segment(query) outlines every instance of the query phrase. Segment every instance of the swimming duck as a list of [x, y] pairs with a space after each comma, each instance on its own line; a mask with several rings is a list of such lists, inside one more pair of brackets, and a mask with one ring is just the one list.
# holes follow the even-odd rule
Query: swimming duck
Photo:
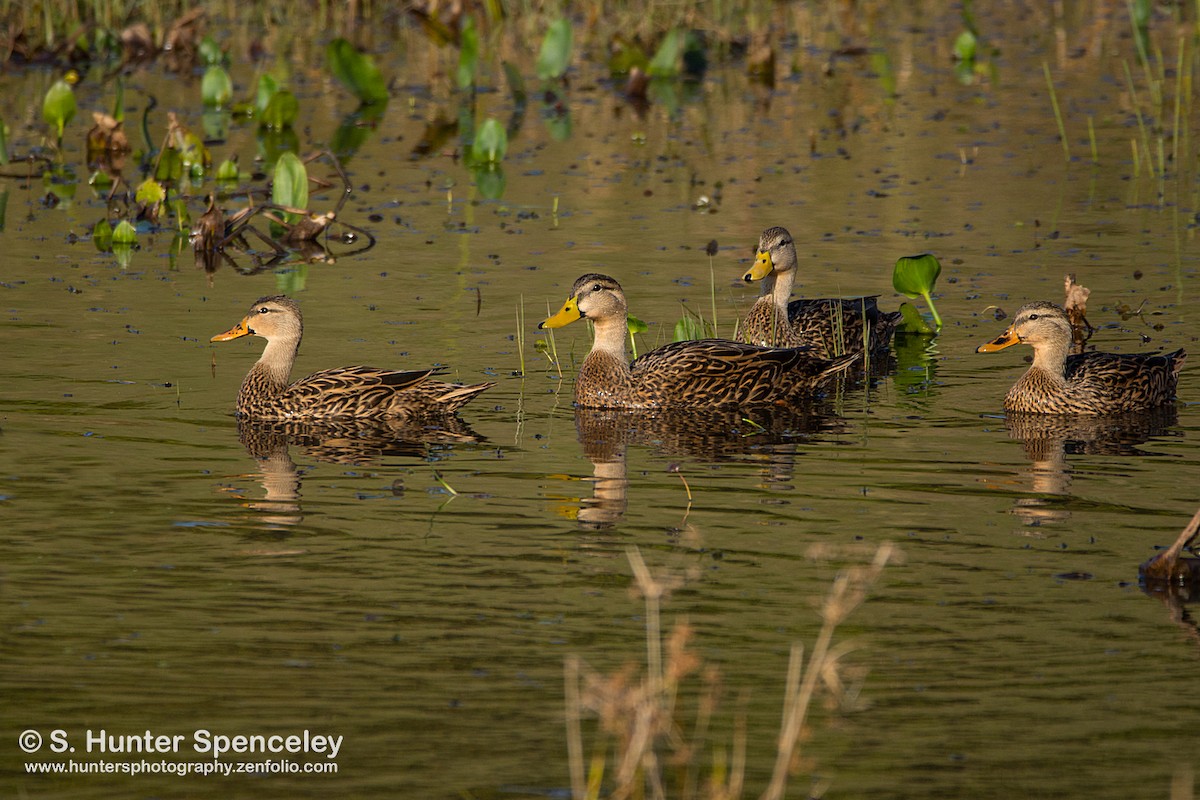
[[227, 341], [249, 335], [261, 336], [268, 341], [262, 355], [250, 369], [239, 390], [237, 408], [238, 417], [266, 420], [293, 420], [347, 418], [406, 418], [451, 413], [494, 384], [461, 385], [430, 380], [439, 370], [396, 371], [363, 366], [342, 367], [320, 371], [289, 384], [289, 377], [303, 334], [302, 315], [297, 302], [280, 294], [257, 299], [245, 317], [229, 331], [213, 336], [210, 341]]
[[1034, 350], [1033, 365], [1007, 392], [1004, 402], [1005, 410], [1036, 413], [1100, 415], [1148, 409], [1171, 401], [1174, 397], [1179, 373], [1186, 359], [1186, 353], [1182, 349], [1166, 354], [1117, 354], [1094, 352], [1068, 355], [1072, 340], [1072, 328], [1063, 307], [1038, 300], [1021, 306], [1007, 330], [994, 340], [979, 346], [977, 352], [994, 352], [1019, 343], [1029, 344]]
[[589, 273], [577, 279], [566, 302], [557, 313], [539, 324], [539, 328], [559, 328], [584, 317], [594, 322], [594, 345], [583, 363], [575, 385], [575, 403], [581, 407], [641, 409], [671, 407], [709, 407], [762, 404], [790, 404], [812, 396], [822, 382], [847, 369], [862, 357], [860, 353], [829, 360], [819, 358], [805, 348], [768, 348], [719, 339], [691, 340], [666, 344], [629, 363], [624, 349], [627, 327], [627, 301], [619, 283], [608, 275]]
[[789, 302], [796, 274], [797, 258], [794, 240], [784, 227], [772, 227], [761, 233], [754, 265], [742, 276], [745, 282], [763, 281], [760, 297], [740, 324], [738, 336], [742, 341], [762, 346], [790, 347], [808, 345], [827, 358], [864, 349], [863, 324], [869, 328], [869, 350], [876, 353], [888, 348], [901, 316], [899, 312], [881, 312], [877, 307], [877, 296], [848, 299], [797, 299]]

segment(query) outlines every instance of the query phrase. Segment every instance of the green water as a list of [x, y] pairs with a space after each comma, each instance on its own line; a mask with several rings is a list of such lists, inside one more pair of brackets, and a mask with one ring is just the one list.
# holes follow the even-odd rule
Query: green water
[[[1089, 286], [1096, 347], [1125, 352], [1198, 347], [1195, 143], [1161, 180], [1132, 165], [1133, 122], [1121, 59], [1134, 56], [1117, 20], [1109, 33], [1028, 13], [986, 20], [1000, 51], [995, 82], [960, 86], [948, 68], [955, 16], [894, 28], [885, 40], [896, 96], [871, 57], [828, 59], [829, 32], [797, 44], [775, 89], [748, 83], [739, 66], [712, 69], [674, 114], [659, 102], [640, 117], [588, 66], [569, 91], [570, 137], [558, 140], [534, 103], [509, 149], [502, 200], [481, 200], [451, 141], [426, 159], [409, 155], [447, 98], [421, 90], [446, 53], [410, 54], [385, 63], [401, 79], [384, 121], [346, 167], [355, 189], [341, 216], [377, 238], [368, 252], [246, 276], [226, 266], [208, 276], [155, 237], [123, 269], [85, 237], [105, 205], [84, 185], [71, 203], [45, 208], [42, 187], [8, 177], [0, 289], [0, 594], [0, 787], [11, 797], [537, 797], [569, 795], [563, 698], [563, 659], [576, 654], [604, 672], [643, 658], [645, 626], [625, 552], [636, 544], [651, 568], [685, 576], [664, 607], [664, 621], [690, 620], [696, 652], [721, 669], [726, 698], [712, 735], [728, 747], [740, 701], [747, 715], [748, 796], [769, 776], [791, 642], [812, 640], [821, 624], [815, 606], [841, 565], [810, 559], [812, 547], [896, 544], [903, 553], [838, 636], [858, 643], [846, 663], [865, 674], [857, 711], [818, 709], [804, 754], [830, 797], [1168, 797], [1197, 752], [1199, 634], [1192, 619], [1137, 588], [1137, 565], [1172, 541], [1200, 503], [1200, 420], [1194, 364], [1185, 369], [1175, 415], [1126, 432], [1121, 447], [1090, 429], [1008, 432], [1000, 399], [1023, 368], [1022, 353], [974, 354], [1026, 300], [1061, 300], [1064, 273]], [[755, 293], [739, 281], [761, 229], [782, 223], [798, 238], [800, 294], [877, 293], [894, 309], [890, 272], [897, 257], [930, 250], [944, 265], [936, 300], [947, 325], [924, 361], [910, 348], [874, 382], [845, 387], [809, 415], [752, 436], [721, 436], [699, 423], [648, 423], [621, 447], [601, 447], [570, 406], [571, 374], [590, 344], [584, 325], [557, 332], [563, 377], [538, 349], [537, 321], [559, 306], [579, 273], [605, 271], [623, 282], [634, 314], [651, 323], [639, 351], [668, 340], [682, 303], [709, 316], [711, 286], [726, 336]], [[284, 287], [302, 301], [307, 328], [296, 373], [356, 362], [413, 369], [445, 364], [452, 379], [497, 384], [463, 411], [463, 438], [380, 448], [373, 443], [270, 444], [251, 456], [230, 413], [240, 379], [261, 350], [261, 339], [210, 345], [258, 297]], [[120, 734], [326, 734], [343, 737], [336, 775], [202, 776], [29, 776], [17, 736], [62, 729], [81, 752], [86, 730]], [[38, 144], [45, 71], [11, 71], [0, 78], [13, 152]], [[328, 139], [352, 101], [298, 68], [305, 149]], [[152, 70], [137, 80], [166, 107], [197, 108], [196, 87]], [[1057, 77], [1074, 159], [1065, 164], [1041, 69], [1045, 59]], [[216, 156], [255, 154], [253, 127], [235, 125]], [[80, 109], [107, 106], [110, 92], [85, 80]], [[506, 92], [479, 95], [481, 109], [507, 118]], [[1090, 164], [1087, 118], [1093, 117], [1101, 163]], [[78, 136], [66, 156], [83, 170]], [[1062, 54], [1055, 39], [1091, 48]]]

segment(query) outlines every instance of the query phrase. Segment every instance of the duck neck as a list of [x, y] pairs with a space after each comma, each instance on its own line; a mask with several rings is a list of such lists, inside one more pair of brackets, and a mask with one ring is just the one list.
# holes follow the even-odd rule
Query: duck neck
[[1045, 374], [1057, 383], [1065, 383], [1064, 367], [1069, 347], [1069, 341], [1063, 342], [1052, 342], [1042, 343], [1034, 347], [1034, 356], [1031, 371], [1036, 370]]
[[594, 339], [591, 354], [602, 354], [614, 357], [622, 362], [626, 362], [625, 336], [628, 329], [626, 316], [622, 316], [596, 320], [594, 324]]
[[299, 348], [299, 340], [284, 339], [280, 340], [269, 340], [261, 356], [251, 369], [243, 383], [240, 393], [244, 396], [251, 393], [274, 397], [282, 393], [289, 384], [289, 377]]
[[793, 288], [795, 276], [795, 272], [792, 268], [782, 272], [773, 272], [764, 279], [760, 295], [762, 297], [770, 296], [775, 307], [786, 312]]

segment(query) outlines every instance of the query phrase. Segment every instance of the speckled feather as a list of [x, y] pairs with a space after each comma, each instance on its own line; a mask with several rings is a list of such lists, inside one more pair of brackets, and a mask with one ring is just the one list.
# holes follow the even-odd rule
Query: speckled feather
[[848, 353], [863, 349], [863, 328], [865, 323], [870, 329], [869, 349], [873, 352], [888, 350], [900, 316], [898, 312], [882, 313], [877, 306], [877, 298], [873, 296], [851, 299], [799, 299], [788, 302], [786, 317], [769, 294], [759, 298], [739, 326], [739, 337], [741, 341], [762, 346], [788, 347], [809, 346], [817, 354], [827, 358], [837, 354]]
[[[869, 349], [875, 353], [888, 349], [901, 316], [898, 312], [881, 312], [877, 305], [877, 296], [841, 299], [821, 298], [789, 300], [795, 278], [797, 263], [794, 241], [788, 231], [780, 226], [766, 229], [760, 237], [756, 259], [761, 263], [770, 263], [770, 270], [761, 279], [763, 283], [762, 294], [740, 324], [738, 336], [741, 341], [763, 346], [787, 347], [811, 346], [817, 354], [827, 358], [864, 349], [864, 324], [869, 328]], [[749, 271], [744, 279], [751, 280]]]
[[1166, 354], [1118, 354], [1093, 352], [1071, 355], [1066, 358], [1061, 380], [1043, 369], [1032, 367], [1007, 391], [1004, 403], [1005, 410], [1050, 413], [1099, 414], [1118, 413], [1145, 409], [1173, 401], [1176, 391], [1178, 375], [1187, 355], [1182, 349]]
[[1021, 306], [1007, 330], [993, 341], [977, 348], [981, 352], [990, 352], [1022, 342], [1034, 348], [1034, 363], [1006, 394], [1003, 407], [1009, 411], [1058, 414], [1115, 414], [1152, 408], [1173, 401], [1179, 374], [1187, 358], [1183, 349], [1163, 354], [1118, 354], [1098, 352], [1068, 354], [1072, 339], [1071, 325], [1064, 310], [1053, 303], [1038, 301]]
[[397, 371], [364, 366], [341, 367], [317, 372], [288, 384], [288, 378], [303, 334], [303, 324], [298, 304], [284, 296], [259, 298], [240, 325], [214, 339], [252, 334], [263, 336], [269, 341], [261, 358], [250, 369], [239, 390], [237, 408], [238, 416], [266, 420], [293, 420], [373, 417], [403, 419], [427, 415], [452, 413], [493, 384], [461, 385], [432, 380], [439, 370]]
[[580, 370], [575, 387], [575, 401], [579, 406], [610, 408], [714, 407], [765, 404], [792, 404], [811, 397], [826, 380], [849, 368], [861, 358], [858, 354], [831, 360], [818, 358], [807, 349], [765, 348], [743, 343], [714, 339], [684, 341], [663, 345], [628, 364], [623, 346], [627, 305], [619, 284], [609, 276], [590, 274], [577, 279], [568, 304], [575, 302], [580, 316], [593, 320], [596, 327], [596, 339]]

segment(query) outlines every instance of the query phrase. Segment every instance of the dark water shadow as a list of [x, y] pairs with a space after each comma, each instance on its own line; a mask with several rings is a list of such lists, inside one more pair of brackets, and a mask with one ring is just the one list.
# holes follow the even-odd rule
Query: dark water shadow
[[585, 456], [593, 463], [593, 496], [581, 499], [577, 520], [584, 530], [612, 529], [624, 518], [628, 503], [627, 450], [630, 445], [645, 447], [661, 455], [707, 463], [740, 460], [761, 461], [767, 482], [790, 482], [793, 473], [797, 446], [815, 435], [847, 431], [848, 423], [821, 406], [799, 409], [760, 408], [725, 411], [666, 409], [657, 410], [575, 409], [576, 431]]
[[359, 420], [311, 422], [271, 422], [239, 420], [238, 429], [239, 440], [257, 464], [264, 493], [263, 501], [247, 503], [247, 507], [261, 514], [255, 519], [274, 527], [296, 525], [304, 519], [301, 498], [302, 473], [291, 456], [291, 447], [301, 448], [307, 457], [327, 463], [346, 465], [377, 464], [389, 458], [428, 459], [438, 450], [456, 445], [482, 442], [482, 438], [457, 416], [442, 416], [417, 422], [398, 420]]

